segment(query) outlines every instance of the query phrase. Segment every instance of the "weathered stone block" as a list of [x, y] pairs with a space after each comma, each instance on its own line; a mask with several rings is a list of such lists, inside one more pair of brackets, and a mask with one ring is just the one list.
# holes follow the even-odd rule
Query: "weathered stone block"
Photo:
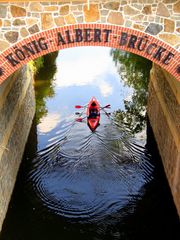
[[139, 24], [133, 24], [133, 28], [143, 31], [145, 28], [145, 27]]
[[25, 27], [24, 27], [20, 29], [20, 33], [22, 37], [26, 37], [30, 34], [29, 33]]
[[123, 25], [124, 23], [123, 15], [121, 13], [112, 11], [112, 13], [111, 11], [108, 17], [107, 22], [111, 23], [112, 24]]
[[100, 12], [101, 16], [107, 16], [109, 12], [109, 10], [101, 10]]
[[29, 33], [32, 34], [36, 33], [40, 31], [39, 26], [36, 24], [28, 28]]
[[42, 7], [41, 3], [37, 2], [30, 2], [29, 9], [31, 12], [42, 12], [43, 10], [43, 5]]
[[103, 7], [110, 10], [118, 10], [119, 8], [119, 4], [120, 6], [119, 2], [108, 2], [110, 3], [105, 3]]
[[125, 6], [124, 7], [124, 14], [126, 15], [133, 16], [131, 15], [136, 15], [140, 13], [140, 11], [136, 9], [131, 7], [132, 6], [127, 5]]
[[7, 6], [0, 5], [0, 18], [5, 18], [7, 14]]
[[10, 8], [11, 13], [13, 17], [21, 17], [26, 16], [26, 9], [23, 8], [18, 6], [12, 5]]
[[98, 4], [90, 4], [90, 6], [89, 10], [87, 5], [84, 6], [84, 10], [85, 20], [87, 22], [95, 22], [99, 20], [100, 19], [100, 15], [99, 11]]
[[13, 25], [16, 26], [21, 26], [26, 24], [24, 20], [19, 19], [15, 19], [13, 22]]
[[30, 26], [35, 24], [39, 21], [38, 20], [37, 18], [27, 18], [26, 21], [27, 26]]
[[57, 26], [61, 26], [65, 25], [65, 22], [64, 17], [58, 17], [54, 19]]
[[134, 21], [139, 21], [139, 22], [143, 21], [143, 20], [145, 16], [143, 14], [139, 14], [135, 16], [130, 17], [132, 18], [130, 19]]
[[0, 40], [0, 51], [3, 51], [8, 48], [10, 44], [6, 41]]
[[66, 6], [62, 6], [60, 9], [60, 15], [65, 15], [69, 14], [69, 5], [64, 5]]
[[3, 25], [4, 27], [8, 27], [11, 26], [11, 21], [9, 20], [4, 20], [4, 24]]
[[78, 23], [82, 23], [84, 21], [84, 17], [83, 16], [79, 16], [76, 18]]
[[76, 22], [76, 21], [75, 17], [71, 14], [66, 16], [65, 15], [65, 20], [67, 24], [75, 24]]
[[46, 11], [55, 12], [53, 11], [58, 11], [58, 6], [45, 6], [44, 9]]
[[41, 16], [41, 21], [42, 29], [44, 30], [49, 29], [54, 27], [54, 24], [53, 17], [51, 13], [42, 13]]
[[166, 33], [168, 34], [163, 33], [165, 34], [159, 34], [159, 38], [168, 43], [172, 45], [173, 46], [174, 46], [180, 42], [180, 36], [174, 34], [170, 34]]
[[180, 13], [180, 1], [179, 1], [173, 5], [173, 11], [176, 13]]
[[144, 6], [144, 7], [142, 11], [142, 13], [146, 14], [147, 15], [152, 14], [152, 12], [151, 5], [148, 5]]
[[143, 4], [139, 3], [133, 3], [132, 6], [137, 9], [140, 10], [144, 9], [143, 8]]
[[162, 3], [159, 3], [158, 6], [156, 14], [160, 16], [167, 17], [171, 16], [170, 15], [168, 8]]
[[164, 30], [165, 32], [169, 32], [173, 33], [175, 28], [175, 24], [174, 20], [164, 19]]
[[154, 23], [150, 23], [146, 29], [145, 32], [146, 32], [152, 35], [156, 35], [160, 32], [161, 32], [163, 28], [162, 25]]
[[17, 42], [19, 35], [20, 34], [16, 31], [8, 31], [10, 32], [6, 32], [5, 35], [6, 40], [10, 43], [14, 43]]

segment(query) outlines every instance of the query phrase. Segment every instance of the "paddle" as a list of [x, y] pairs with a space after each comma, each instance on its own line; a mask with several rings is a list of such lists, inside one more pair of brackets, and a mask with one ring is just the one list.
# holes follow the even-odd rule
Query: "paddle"
[[109, 104], [103, 107], [101, 107], [101, 110], [105, 108], [110, 108], [112, 106]]
[[[83, 118], [84, 119], [88, 117], [86, 116], [82, 118], [81, 117], [76, 119], [75, 120], [79, 122], [82, 122]], [[104, 108], [109, 108], [112, 106], [109, 104], [105, 105], [107, 106], [101, 107], [99, 108], [102, 110], [104, 110]], [[75, 108], [79, 108], [77, 109], [81, 108], [85, 108], [87, 105], [86, 106], [76, 105], [75, 104]], [[107, 113], [105, 110], [104, 112], [109, 116], [111, 113]], [[76, 112], [75, 114], [77, 115], [81, 113]]]
[[[79, 105], [75, 105], [75, 108], [80, 109], [80, 108], [84, 108], [88, 105], [83, 106]], [[101, 109], [108, 108], [110, 108], [111, 105], [109, 104], [103, 107], [101, 107]]]
[[78, 122], [82, 122], [83, 118], [84, 119], [88, 117], [86, 116], [82, 118], [76, 118], [75, 120]]
[[83, 106], [79, 105], [75, 105], [75, 108], [80, 109], [80, 108], [84, 108], [88, 105]]
[[110, 117], [111, 113], [106, 112], [104, 109], [105, 108], [110, 108], [112, 106], [109, 104], [105, 106], [100, 109], [103, 110], [105, 114], [109, 117]]

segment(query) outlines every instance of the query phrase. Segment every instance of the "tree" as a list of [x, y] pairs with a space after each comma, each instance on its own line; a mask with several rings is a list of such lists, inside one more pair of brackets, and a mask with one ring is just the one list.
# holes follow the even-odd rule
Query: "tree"
[[152, 66], [151, 61], [139, 56], [132, 53], [127, 52], [116, 49], [111, 49], [111, 55], [117, 67], [122, 80], [126, 86], [132, 87], [134, 90], [131, 100], [124, 100], [124, 104], [125, 110], [118, 110], [114, 113], [114, 117], [115, 121], [122, 125], [122, 124], [126, 126], [130, 129], [133, 134], [140, 132], [144, 128], [146, 120], [146, 109], [148, 93], [148, 83], [150, 70]]

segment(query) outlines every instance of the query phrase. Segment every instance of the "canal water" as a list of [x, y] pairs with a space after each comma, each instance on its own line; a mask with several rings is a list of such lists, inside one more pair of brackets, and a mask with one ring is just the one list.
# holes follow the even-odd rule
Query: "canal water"
[[[151, 63], [146, 60], [135, 55], [107, 48], [93, 47], [83, 47], [63, 50], [59, 52], [54, 66], [53, 60], [54, 56], [44, 62], [45, 68], [41, 69], [35, 82], [36, 98], [36, 115], [34, 119], [15, 187], [1, 235], [0, 240], [69, 240], [73, 239], [92, 240], [118, 239], [125, 240], [148, 239], [158, 238], [172, 240], [180, 239], [180, 224], [163, 169], [154, 138], [146, 114], [148, 79]], [[102, 107], [111, 103], [111, 109], [106, 108], [101, 111], [100, 126], [92, 133], [87, 124], [85, 116], [85, 108], [76, 109], [75, 105], [86, 105], [92, 96], [96, 97]], [[80, 117], [84, 118], [81, 123], [75, 120]]]

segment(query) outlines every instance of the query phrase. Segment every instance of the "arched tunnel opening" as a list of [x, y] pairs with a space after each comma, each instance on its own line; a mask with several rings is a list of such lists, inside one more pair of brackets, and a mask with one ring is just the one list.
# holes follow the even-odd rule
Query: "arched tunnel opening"
[[[35, 72], [34, 81], [36, 108], [36, 114], [32, 125], [14, 190], [1, 234], [0, 239], [51, 239], [58, 239], [60, 235], [66, 239], [70, 239], [75, 236], [80, 239], [137, 239], [141, 238], [151, 239], [155, 233], [166, 238], [180, 239], [179, 221], [158, 150], [156, 141], [147, 116], [147, 106], [149, 77], [152, 63], [146, 59], [132, 53], [112, 48], [100, 47], [80, 47], [71, 48], [49, 54], [30, 63], [30, 68]], [[86, 110], [83, 106], [78, 113], [74, 106], [78, 104], [85, 106], [94, 95], [102, 107], [110, 103], [111, 109], [102, 109], [100, 123], [94, 133], [88, 128], [86, 118], [81, 122], [76, 121], [78, 117], [86, 117]], [[28, 232], [31, 227], [31, 234]]]

